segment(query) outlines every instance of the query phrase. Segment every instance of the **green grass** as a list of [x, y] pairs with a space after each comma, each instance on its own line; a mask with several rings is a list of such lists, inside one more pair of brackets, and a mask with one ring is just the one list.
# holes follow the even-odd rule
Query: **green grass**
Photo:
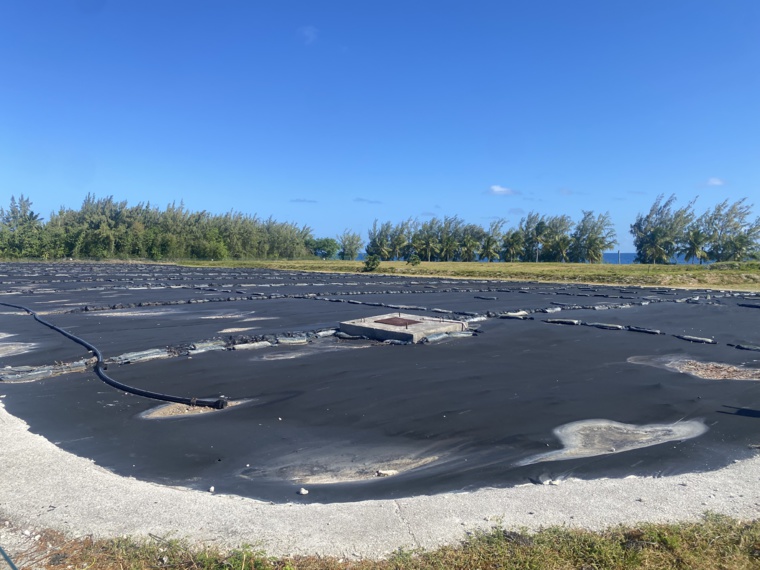
[[47, 568], [88, 568], [108, 570], [146, 570], [171, 568], [181, 570], [286, 570], [328, 570], [349, 568], [363, 570], [492, 569], [596, 569], [627, 570], [686, 569], [703, 570], [760, 568], [760, 521], [744, 522], [722, 516], [706, 515], [702, 522], [663, 525], [647, 524], [634, 527], [616, 527], [600, 533], [562, 528], [550, 528], [534, 533], [508, 531], [500, 528], [476, 534], [462, 543], [425, 552], [398, 551], [386, 560], [347, 561], [328, 557], [310, 556], [274, 558], [248, 547], [225, 553], [209, 548], [194, 548], [181, 541], [158, 539], [140, 541], [127, 538], [93, 541], [88, 539], [65, 543], [63, 547], [49, 552], [44, 559], [36, 559]]
[[[424, 262], [414, 267], [402, 261], [384, 261], [376, 272], [396, 275], [494, 279], [520, 281], [561, 282], [597, 284], [616, 284], [628, 286], [658, 286], [738, 289], [760, 291], [760, 263], [754, 262], [705, 265], [576, 264], [554, 263], [504, 263]], [[266, 268], [299, 271], [362, 273], [363, 263], [358, 261], [323, 260], [298, 260], [238, 261], [228, 260], [217, 262], [181, 262], [182, 265], [210, 267], [237, 267]]]

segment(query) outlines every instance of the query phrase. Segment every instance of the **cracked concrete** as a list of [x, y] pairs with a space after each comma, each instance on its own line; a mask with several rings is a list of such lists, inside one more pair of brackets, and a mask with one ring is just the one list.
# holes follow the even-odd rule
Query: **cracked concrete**
[[413, 542], [415, 548], [417, 549], [422, 548], [416, 536], [412, 527], [407, 519], [406, 519], [402, 510], [402, 507], [398, 500], [394, 500], [393, 503], [394, 503], [396, 515], [406, 528]]

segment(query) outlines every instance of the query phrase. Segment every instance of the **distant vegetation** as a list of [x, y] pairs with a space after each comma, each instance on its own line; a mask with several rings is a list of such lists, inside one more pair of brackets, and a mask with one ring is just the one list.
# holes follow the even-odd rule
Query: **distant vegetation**
[[[602, 263], [603, 253], [617, 244], [617, 237], [608, 213], [596, 215], [591, 211], [584, 211], [581, 219], [574, 223], [568, 215], [546, 216], [530, 211], [516, 226], [504, 231], [505, 221], [501, 219], [491, 222], [488, 228], [466, 223], [457, 217], [434, 218], [425, 222], [409, 220], [396, 224], [375, 222], [368, 233], [367, 254], [377, 256], [382, 260], [411, 260], [415, 255], [424, 261], [496, 261]], [[648, 264], [671, 264], [679, 254], [687, 261], [742, 261], [755, 258], [760, 254], [760, 218], [750, 220], [751, 206], [743, 199], [731, 203], [727, 200], [697, 217], [693, 209], [693, 202], [680, 209], [674, 209], [675, 196], [664, 200], [661, 194], [646, 214], [638, 214], [631, 228], [638, 262]]]
[[[33, 210], [29, 197], [11, 198], [9, 209], [0, 208], [0, 257], [7, 259], [62, 259], [239, 260], [356, 259], [363, 249], [367, 257], [376, 256], [379, 261], [402, 260], [414, 265], [420, 262], [478, 261], [602, 263], [603, 253], [618, 244], [609, 214], [586, 211], [576, 223], [568, 215], [546, 216], [530, 211], [516, 226], [505, 230], [506, 220], [494, 219], [487, 228], [464, 221], [456, 216], [422, 222], [412, 219], [397, 223], [375, 221], [364, 242], [360, 234], [347, 229], [335, 237], [315, 237], [310, 227], [237, 212], [222, 214], [189, 211], [182, 205], [170, 204], [163, 210], [148, 203], [130, 206], [111, 197], [100, 199], [88, 194], [79, 210], [61, 208], [45, 221]], [[631, 227], [638, 263], [669, 264], [680, 254], [688, 261], [742, 261], [760, 258], [760, 218], [750, 220], [751, 206], [743, 199], [731, 203], [727, 200], [697, 217], [692, 203], [675, 210], [675, 196], [665, 199], [660, 195], [646, 214], [639, 213]]]
[[337, 239], [327, 238], [315, 239], [310, 228], [236, 212], [221, 215], [190, 211], [182, 205], [170, 204], [163, 210], [149, 204], [128, 205], [125, 201], [117, 202], [111, 197], [100, 199], [88, 194], [79, 210], [62, 208], [45, 223], [33, 209], [31, 201], [22, 195], [17, 201], [13, 196], [8, 210], [0, 209], [0, 256], [4, 258], [29, 258], [52, 259], [69, 258], [102, 259], [125, 259], [134, 258], [156, 260], [197, 259], [209, 260], [240, 259], [294, 259], [311, 257], [332, 258], [338, 255], [354, 260], [362, 245], [359, 235], [347, 231]]
[[731, 204], [726, 200], [697, 217], [693, 209], [693, 202], [679, 209], [674, 209], [675, 195], [663, 201], [664, 195], [659, 195], [647, 214], [639, 214], [631, 228], [637, 254], [636, 261], [643, 263], [668, 263], [678, 254], [682, 254], [687, 262], [697, 260], [701, 263], [707, 260], [719, 262], [740, 261], [758, 257], [760, 250], [760, 216], [752, 222], [750, 215], [752, 206], [745, 203], [746, 197]]
[[603, 252], [617, 244], [616, 236], [608, 213], [595, 216], [593, 212], [585, 211], [581, 220], [575, 223], [567, 215], [546, 217], [532, 211], [522, 219], [517, 227], [504, 231], [505, 220], [499, 219], [492, 221], [487, 229], [475, 224], [468, 224], [456, 216], [422, 222], [411, 219], [394, 225], [390, 222], [379, 224], [376, 220], [368, 234], [369, 241], [366, 249], [367, 255], [375, 255], [382, 260], [410, 260], [416, 257], [423, 261], [511, 261], [585, 262], [598, 263], [602, 261]]

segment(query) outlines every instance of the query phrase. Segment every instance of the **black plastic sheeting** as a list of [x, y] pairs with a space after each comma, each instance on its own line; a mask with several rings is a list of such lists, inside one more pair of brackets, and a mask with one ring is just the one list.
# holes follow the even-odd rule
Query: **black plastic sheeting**
[[[405, 496], [564, 479], [658, 475], [715, 469], [757, 452], [752, 447], [760, 442], [760, 388], [757, 381], [705, 380], [671, 370], [628, 362], [628, 358], [673, 356], [758, 368], [760, 353], [734, 346], [758, 346], [757, 309], [741, 305], [758, 303], [757, 295], [720, 292], [534, 284], [353, 275], [343, 276], [236, 270], [187, 270], [170, 266], [4, 265], [0, 267], [13, 302], [51, 313], [47, 318], [108, 345], [110, 354], [217, 338], [304, 333], [337, 324], [341, 320], [392, 312], [391, 306], [417, 307], [405, 311], [468, 319], [480, 330], [476, 336], [426, 345], [391, 346], [323, 338], [302, 346], [278, 346], [257, 350], [224, 350], [118, 367], [120, 381], [140, 389], [169, 393], [223, 394], [230, 399], [252, 399], [249, 403], [210, 414], [149, 420], [140, 416], [156, 404], [109, 389], [88, 373], [73, 374], [27, 384], [0, 384], [6, 409], [56, 444], [120, 474], [152, 481], [278, 501], [329, 502]], [[522, 465], [525, 459], [562, 447], [552, 430], [567, 423], [596, 419], [640, 425], [701, 421], [710, 429], [700, 437], [592, 457]], [[58, 341], [23, 323], [29, 318], [0, 314], [0, 332], [15, 334], [14, 341], [53, 346]], [[120, 303], [143, 303], [139, 317], [107, 317], [105, 296], [121, 293]], [[370, 478], [354, 482], [304, 483], [297, 476], [346, 478], [359, 473]], [[371, 477], [373, 471], [404, 464], [423, 464], [390, 477]], [[42, 362], [48, 353], [41, 349], [13, 357], [14, 362]], [[624, 327], [566, 326], [545, 322], [553, 318]], [[217, 295], [230, 290], [229, 299], [190, 304], [200, 293]], [[716, 344], [691, 343], [674, 335], [713, 338]], [[234, 291], [265, 292], [265, 296], [237, 300]], [[498, 318], [517, 309], [528, 313], [524, 320]], [[224, 335], [218, 331], [252, 326], [257, 329]], [[127, 270], [132, 284], [146, 288], [123, 290]], [[635, 327], [662, 332], [656, 335], [634, 332]], [[302, 485], [311, 491], [307, 496], [295, 494]], [[67, 283], [53, 283], [66, 271]], [[67, 312], [85, 305], [94, 310]]]

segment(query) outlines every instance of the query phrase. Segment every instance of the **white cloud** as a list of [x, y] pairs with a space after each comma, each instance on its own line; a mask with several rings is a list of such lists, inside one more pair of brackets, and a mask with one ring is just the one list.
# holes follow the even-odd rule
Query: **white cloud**
[[298, 33], [306, 45], [309, 45], [314, 43], [318, 40], [319, 30], [315, 27], [310, 25], [299, 28]]
[[723, 179], [715, 177], [712, 177], [707, 180], [706, 184], [709, 186], [721, 186], [725, 185], [725, 181]]
[[493, 195], [504, 196], [518, 195], [521, 192], [499, 185], [491, 185], [489, 191], [489, 193]]
[[383, 202], [376, 200], [358, 197], [354, 199], [354, 202], [370, 204], [382, 204]]

